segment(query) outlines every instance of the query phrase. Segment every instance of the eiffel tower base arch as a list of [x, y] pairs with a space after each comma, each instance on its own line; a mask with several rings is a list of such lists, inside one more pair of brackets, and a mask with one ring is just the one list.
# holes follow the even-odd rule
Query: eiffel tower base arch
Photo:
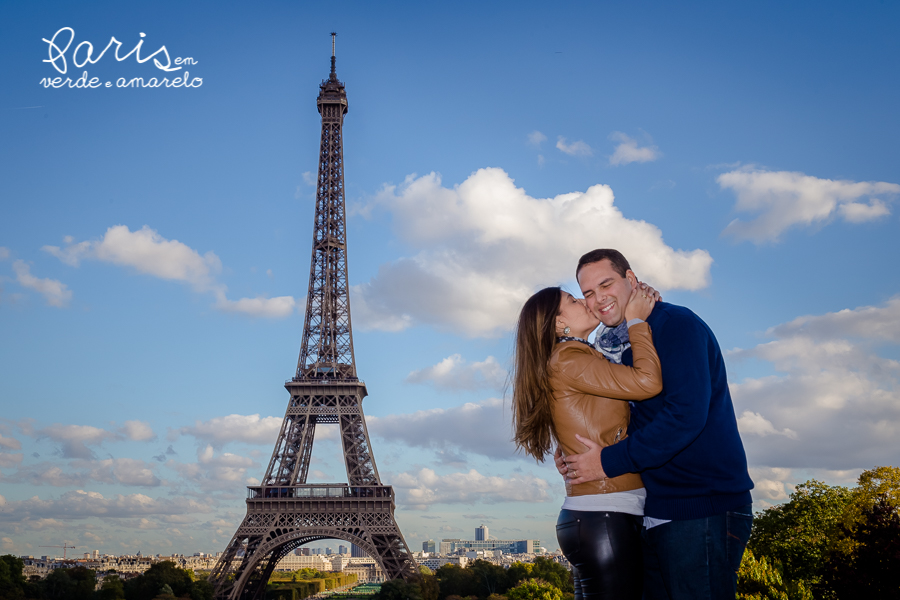
[[299, 546], [320, 539], [339, 539], [356, 545], [376, 561], [388, 579], [401, 578], [408, 580], [417, 577], [417, 568], [394, 518], [394, 501], [391, 486], [365, 486], [331, 485], [294, 486], [283, 488], [249, 487], [248, 513], [210, 575], [210, 580], [215, 587], [215, 597], [220, 600], [260, 600], [264, 597], [266, 584], [279, 561]]

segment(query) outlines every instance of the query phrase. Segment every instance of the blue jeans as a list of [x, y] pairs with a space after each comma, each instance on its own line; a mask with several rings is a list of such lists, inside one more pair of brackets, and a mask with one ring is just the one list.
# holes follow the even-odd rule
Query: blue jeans
[[746, 544], [750, 536], [752, 521], [752, 506], [748, 505], [723, 514], [701, 519], [673, 521], [642, 531], [644, 566], [644, 600], [735, 600], [737, 575]]

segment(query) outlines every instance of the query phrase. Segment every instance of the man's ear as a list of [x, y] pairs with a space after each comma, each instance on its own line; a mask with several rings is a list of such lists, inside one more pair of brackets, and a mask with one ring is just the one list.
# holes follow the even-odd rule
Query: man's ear
[[625, 275], [632, 289], [636, 286], [638, 281], [636, 276], [631, 269], [627, 270]]

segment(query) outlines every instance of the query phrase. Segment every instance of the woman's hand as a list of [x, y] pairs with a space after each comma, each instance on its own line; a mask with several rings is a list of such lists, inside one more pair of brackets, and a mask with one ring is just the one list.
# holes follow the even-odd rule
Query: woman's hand
[[637, 285], [640, 288], [645, 291], [648, 296], [652, 295], [657, 302], [662, 301], [662, 298], [660, 293], [652, 287], [645, 283], [639, 281]]
[[646, 320], [650, 315], [658, 297], [658, 292], [645, 284], [639, 283], [633, 290], [625, 310], [625, 316], [626, 322], [636, 318], [642, 320]]

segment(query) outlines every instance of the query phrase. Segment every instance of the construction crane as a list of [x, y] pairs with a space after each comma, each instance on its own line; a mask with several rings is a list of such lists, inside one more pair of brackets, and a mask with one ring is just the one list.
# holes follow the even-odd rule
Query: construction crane
[[65, 545], [65, 541], [63, 546], [55, 545], [38, 546], [40, 547], [44, 547], [63, 548], [64, 550], [64, 555], [63, 560], [66, 560], [66, 549], [70, 548], [74, 550], [75, 546], [69, 546]]

